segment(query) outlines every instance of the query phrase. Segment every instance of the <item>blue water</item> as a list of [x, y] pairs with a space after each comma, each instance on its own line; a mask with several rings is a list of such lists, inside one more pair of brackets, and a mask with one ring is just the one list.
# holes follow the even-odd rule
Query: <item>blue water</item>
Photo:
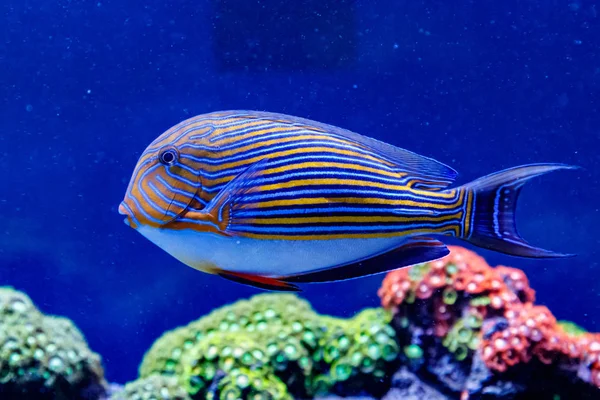
[[[534, 162], [560, 162], [580, 165], [585, 169], [555, 173], [532, 182], [523, 193], [518, 217], [521, 233], [535, 244], [558, 251], [578, 253], [578, 258], [535, 262], [480, 250], [491, 264], [506, 264], [525, 269], [540, 301], [551, 308], [557, 317], [571, 319], [591, 330], [600, 330], [600, 200], [600, 6], [591, 1], [379, 1], [308, 0], [303, 3], [270, 0], [196, 1], [119, 0], [75, 1], [4, 0], [0, 5], [0, 283], [26, 291], [44, 312], [68, 316], [83, 330], [92, 349], [103, 356], [108, 379], [119, 382], [134, 379], [143, 353], [163, 331], [188, 322], [225, 303], [258, 291], [192, 270], [179, 263], [124, 224], [117, 210], [138, 156], [151, 140], [175, 123], [197, 114], [224, 109], [253, 109], [287, 113], [338, 125], [438, 159], [460, 171], [460, 184], [503, 168]], [[335, 284], [304, 285], [304, 294], [319, 311], [348, 316], [360, 308], [379, 304], [376, 292], [383, 275]]]

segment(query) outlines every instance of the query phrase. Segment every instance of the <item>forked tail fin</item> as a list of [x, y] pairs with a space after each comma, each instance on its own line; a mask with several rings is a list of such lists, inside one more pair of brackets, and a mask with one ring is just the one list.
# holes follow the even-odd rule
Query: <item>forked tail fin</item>
[[533, 178], [556, 170], [573, 169], [577, 167], [560, 164], [532, 164], [505, 170], [483, 177], [461, 187], [473, 194], [473, 207], [468, 230], [464, 238], [473, 244], [481, 247], [512, 255], [525, 257], [540, 258], [566, 257], [572, 255], [558, 253], [531, 246], [519, 235], [516, 224], [515, 215], [516, 205], [522, 186]]

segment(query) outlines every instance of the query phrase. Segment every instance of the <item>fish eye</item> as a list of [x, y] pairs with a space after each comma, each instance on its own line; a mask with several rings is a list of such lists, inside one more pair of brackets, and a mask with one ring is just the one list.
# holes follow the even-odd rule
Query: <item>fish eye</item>
[[161, 149], [158, 156], [159, 161], [164, 165], [169, 166], [174, 164], [178, 159], [179, 155], [176, 149], [172, 148], [167, 148], [165, 149]]

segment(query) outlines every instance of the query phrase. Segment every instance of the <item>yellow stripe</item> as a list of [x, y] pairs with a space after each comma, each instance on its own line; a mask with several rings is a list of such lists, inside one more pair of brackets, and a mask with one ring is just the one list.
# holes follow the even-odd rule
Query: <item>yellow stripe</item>
[[[186, 143], [189, 139], [188, 135], [181, 137], [179, 141], [175, 142], [172, 140], [181, 134], [183, 129], [188, 130], [195, 130], [192, 135], [201, 135], [207, 132], [208, 129], [214, 129], [213, 133], [209, 137], [217, 136], [224, 133], [228, 133], [239, 129], [243, 129], [261, 124], [261, 121], [251, 120], [244, 124], [226, 128], [220, 128], [219, 125], [224, 125], [241, 121], [247, 118], [242, 117], [230, 118], [222, 120], [213, 119], [225, 114], [213, 113], [210, 118], [202, 118], [188, 125], [185, 124], [190, 120], [185, 120], [166, 131], [153, 141], [153, 142], [145, 151], [157, 150], [168, 144], [175, 146]], [[157, 154], [148, 153], [139, 161], [143, 161]], [[197, 131], [194, 129], [206, 125], [207, 130]]]
[[[213, 125], [210, 120], [200, 119], [188, 125], [186, 125], [187, 120], [182, 122], [170, 129], [165, 132], [154, 141], [154, 146], [165, 141], [165, 139], [171, 139], [179, 135], [183, 132], [181, 131], [194, 130], [194, 134], [196, 134], [195, 130], [200, 127], [206, 126], [206, 128], [211, 128], [211, 125]], [[186, 136], [183, 137], [187, 140]]]
[[[214, 142], [219, 146], [223, 146], [236, 143], [248, 138], [251, 138], [263, 135], [264, 134], [282, 132], [280, 133], [297, 131], [299, 129], [296, 127], [286, 127], [276, 126], [274, 127], [265, 128], [234, 136], [232, 136], [219, 140], [218, 136], [216, 136]], [[261, 124], [245, 124], [235, 129], [238, 130], [242, 130], [248, 127], [258, 126], [265, 125], [263, 121]], [[224, 129], [218, 134], [223, 134], [232, 132], [235, 130], [229, 130]], [[247, 127], [244, 125], [249, 125]]]
[[[249, 138], [253, 138], [261, 135], [266, 130], [274, 130], [273, 132], [281, 131], [282, 132], [300, 130], [305, 130], [313, 132], [315, 134], [321, 133], [321, 136], [326, 136], [330, 138], [326, 131], [318, 130], [311, 126], [299, 125], [295, 125], [288, 122], [289, 121], [267, 120], [263, 119], [261, 120], [251, 119], [250, 121], [242, 125], [236, 125], [235, 128], [218, 128], [219, 132], [215, 132], [214, 139], [216, 143], [217, 141], [219, 146], [235, 143]], [[273, 123], [279, 123], [285, 126], [277, 126], [261, 130], [253, 131], [240, 135], [234, 136], [219, 140], [219, 135], [232, 132], [236, 130], [242, 130], [247, 128], [270, 124]]]
[[[171, 132], [167, 132], [162, 135], [156, 140], [145, 150], [143, 154], [138, 161], [138, 165], [140, 165], [144, 162], [151, 158], [157, 157], [158, 153], [158, 150], [167, 145], [171, 145], [176, 147], [189, 141], [189, 134], [184, 136], [180, 137], [178, 141], [174, 141], [173, 139], [181, 134], [181, 129], [178, 129]], [[192, 129], [208, 122], [202, 120], [202, 123], [195, 123], [185, 127], [187, 131], [187, 129]], [[194, 131], [192, 135], [201, 135], [207, 132], [204, 130], [202, 131]], [[210, 129], [207, 125], [207, 130]]]
[[[282, 129], [276, 126], [269, 128], [256, 131], [249, 132], [243, 135], [236, 136], [232, 136], [223, 139], [219, 139], [219, 136], [223, 135], [237, 131], [240, 131], [245, 129], [257, 127], [262, 125], [266, 125], [265, 121], [258, 120], [252, 119], [254, 120], [249, 120], [244, 123], [238, 124], [228, 127], [224, 127], [218, 125], [224, 125], [226, 124], [220, 123], [214, 128], [216, 128], [214, 132], [211, 136], [211, 138], [218, 146], [222, 146], [227, 144], [234, 143], [247, 137], [252, 137], [256, 133], [271, 129]], [[245, 118], [239, 118], [237, 120], [241, 121]], [[232, 123], [237, 121], [230, 121], [227, 123]], [[294, 128], [295, 131], [298, 128]]]
[[[290, 165], [286, 165], [275, 168], [265, 169], [261, 176], [262, 177], [283, 172], [292, 172], [296, 170], [311, 168], [322, 168], [320, 167], [346, 169], [356, 171], [369, 172], [381, 175], [400, 179], [401, 178], [407, 175], [407, 173], [401, 172], [388, 171], [375, 168], [367, 167], [356, 164], [352, 164], [332, 162], [306, 162]], [[227, 182], [233, 179], [237, 175], [231, 175], [210, 181], [214, 185]]]
[[[313, 140], [326, 139], [329, 141], [349, 146], [353, 146], [353, 144], [347, 141], [328, 137], [324, 135], [307, 135], [295, 135], [286, 137], [260, 141], [255, 143], [229, 150], [221, 151], [214, 158], [223, 158], [241, 153], [250, 150], [254, 150], [275, 145], [297, 142], [304, 140]], [[279, 128], [275, 129], [267, 129], [260, 132], [267, 134], [279, 132], [288, 132]]]
[[[298, 154], [304, 154], [316, 152], [326, 152], [357, 157], [385, 164], [391, 167], [395, 166], [393, 164], [381, 159], [372, 156], [366, 155], [352, 151], [325, 147], [307, 147], [305, 148], [293, 149], [291, 150], [276, 152], [269, 154], [269, 158], [275, 158]], [[210, 172], [217, 172], [237, 167], [239, 166], [250, 165], [263, 159], [265, 155], [260, 155], [258, 156], [229, 163], [216, 165], [206, 164], [203, 169]]]
[[351, 223], [406, 222], [432, 222], [432, 223], [448, 221], [454, 219], [459, 220], [462, 216], [462, 211], [441, 217], [424, 216], [426, 217], [403, 217], [399, 216], [395, 217], [381, 216], [333, 216], [311, 217], [294, 217], [270, 219], [272, 218], [235, 219], [235, 224], [244, 225], [256, 224], [263, 225], [275, 225], [279, 224], [290, 225], [305, 223]]
[[319, 240], [342, 239], [352, 238], [353, 239], [386, 238], [408, 235], [429, 234], [433, 234], [437, 233], [442, 234], [450, 230], [457, 236], [459, 235], [459, 225], [451, 227], [435, 228], [419, 229], [407, 231], [390, 232], [382, 233], [355, 233], [337, 234], [313, 235], [275, 235], [251, 233], [244, 232], [235, 234], [243, 237], [250, 238], [268, 240]]
[[465, 214], [464, 229], [464, 237], [468, 237], [470, 233], [469, 231], [471, 227], [470, 225], [471, 221], [470, 222], [472, 209], [473, 194], [474, 193], [467, 189], [464, 189], [464, 191], [468, 191], [467, 196], [467, 202]]
[[[207, 203], [211, 201], [214, 196], [216, 196], [217, 193], [211, 193], [204, 191], [200, 190], [202, 191], [199, 191], [198, 195], [203, 201], [207, 202]], [[207, 186], [203, 184], [202, 187], [207, 187]]]
[[[257, 121], [246, 118], [245, 116], [232, 116], [228, 118], [220, 120], [219, 119], [215, 119], [215, 126], [225, 131], [229, 131], [236, 130], [239, 125], [236, 125], [236, 127], [223, 127], [222, 125], [234, 124], [235, 123], [239, 122], [246, 121], [246, 124], [250, 123], [254, 123]], [[244, 126], [246, 125], [241, 125]]]
[[[415, 189], [411, 188], [409, 193], [421, 196], [436, 198], [449, 198], [456, 197], [457, 191], [456, 189], [441, 191], [442, 192], [436, 191], [425, 190], [419, 189]], [[463, 194], [459, 194], [459, 200], [462, 195]]]
[[[250, 193], [273, 191], [284, 189], [295, 188], [303, 186], [318, 185], [322, 186], [331, 185], [351, 185], [365, 187], [369, 187], [381, 189], [385, 189], [396, 192], [402, 191], [407, 192], [416, 193], [416, 191], [410, 189], [410, 187], [406, 185], [400, 185], [384, 184], [377, 182], [353, 179], [346, 179], [327, 178], [323, 179], [305, 179], [260, 186], [251, 189]], [[437, 192], [421, 191], [423, 195], [430, 197], [449, 199], [456, 197], [454, 191], [450, 192]]]
[[243, 209], [264, 208], [283, 206], [313, 205], [339, 203], [350, 204], [379, 204], [396, 205], [438, 209], [444, 210], [457, 207], [456, 203], [446, 205], [442, 205], [434, 203], [420, 202], [408, 200], [395, 200], [376, 198], [346, 197], [348, 198], [308, 198], [292, 199], [265, 201], [258, 203], [252, 203], [240, 205], [238, 206]]

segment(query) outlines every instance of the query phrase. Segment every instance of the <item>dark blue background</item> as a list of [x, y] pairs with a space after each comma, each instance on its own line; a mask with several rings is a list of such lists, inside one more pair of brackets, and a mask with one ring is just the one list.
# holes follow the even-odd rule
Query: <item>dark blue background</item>
[[[563, 162], [584, 166], [583, 170], [560, 172], [534, 181], [523, 193], [519, 215], [521, 232], [533, 243], [559, 251], [580, 253], [576, 259], [531, 261], [481, 251], [490, 261], [524, 268], [537, 291], [539, 302], [548, 305], [558, 317], [572, 319], [588, 328], [600, 330], [599, 210], [600, 90], [600, 9], [591, 1], [461, 1], [311, 1], [298, 8], [299, 1], [228, 1], [225, 5], [205, 0], [158, 1], [154, 0], [42, 1], [11, 0], [0, 2], [0, 282], [26, 291], [45, 312], [67, 315], [83, 330], [92, 348], [103, 355], [109, 380], [132, 380], [143, 353], [161, 332], [196, 318], [215, 307], [258, 291], [186, 268], [122, 223], [116, 210], [139, 154], [155, 136], [184, 118], [213, 110], [245, 108], [288, 113], [342, 126], [435, 158], [459, 170], [461, 183], [506, 167], [533, 162]], [[361, 307], [379, 304], [376, 295], [382, 276], [340, 283], [306, 286], [305, 294], [319, 311], [348, 316]]]

